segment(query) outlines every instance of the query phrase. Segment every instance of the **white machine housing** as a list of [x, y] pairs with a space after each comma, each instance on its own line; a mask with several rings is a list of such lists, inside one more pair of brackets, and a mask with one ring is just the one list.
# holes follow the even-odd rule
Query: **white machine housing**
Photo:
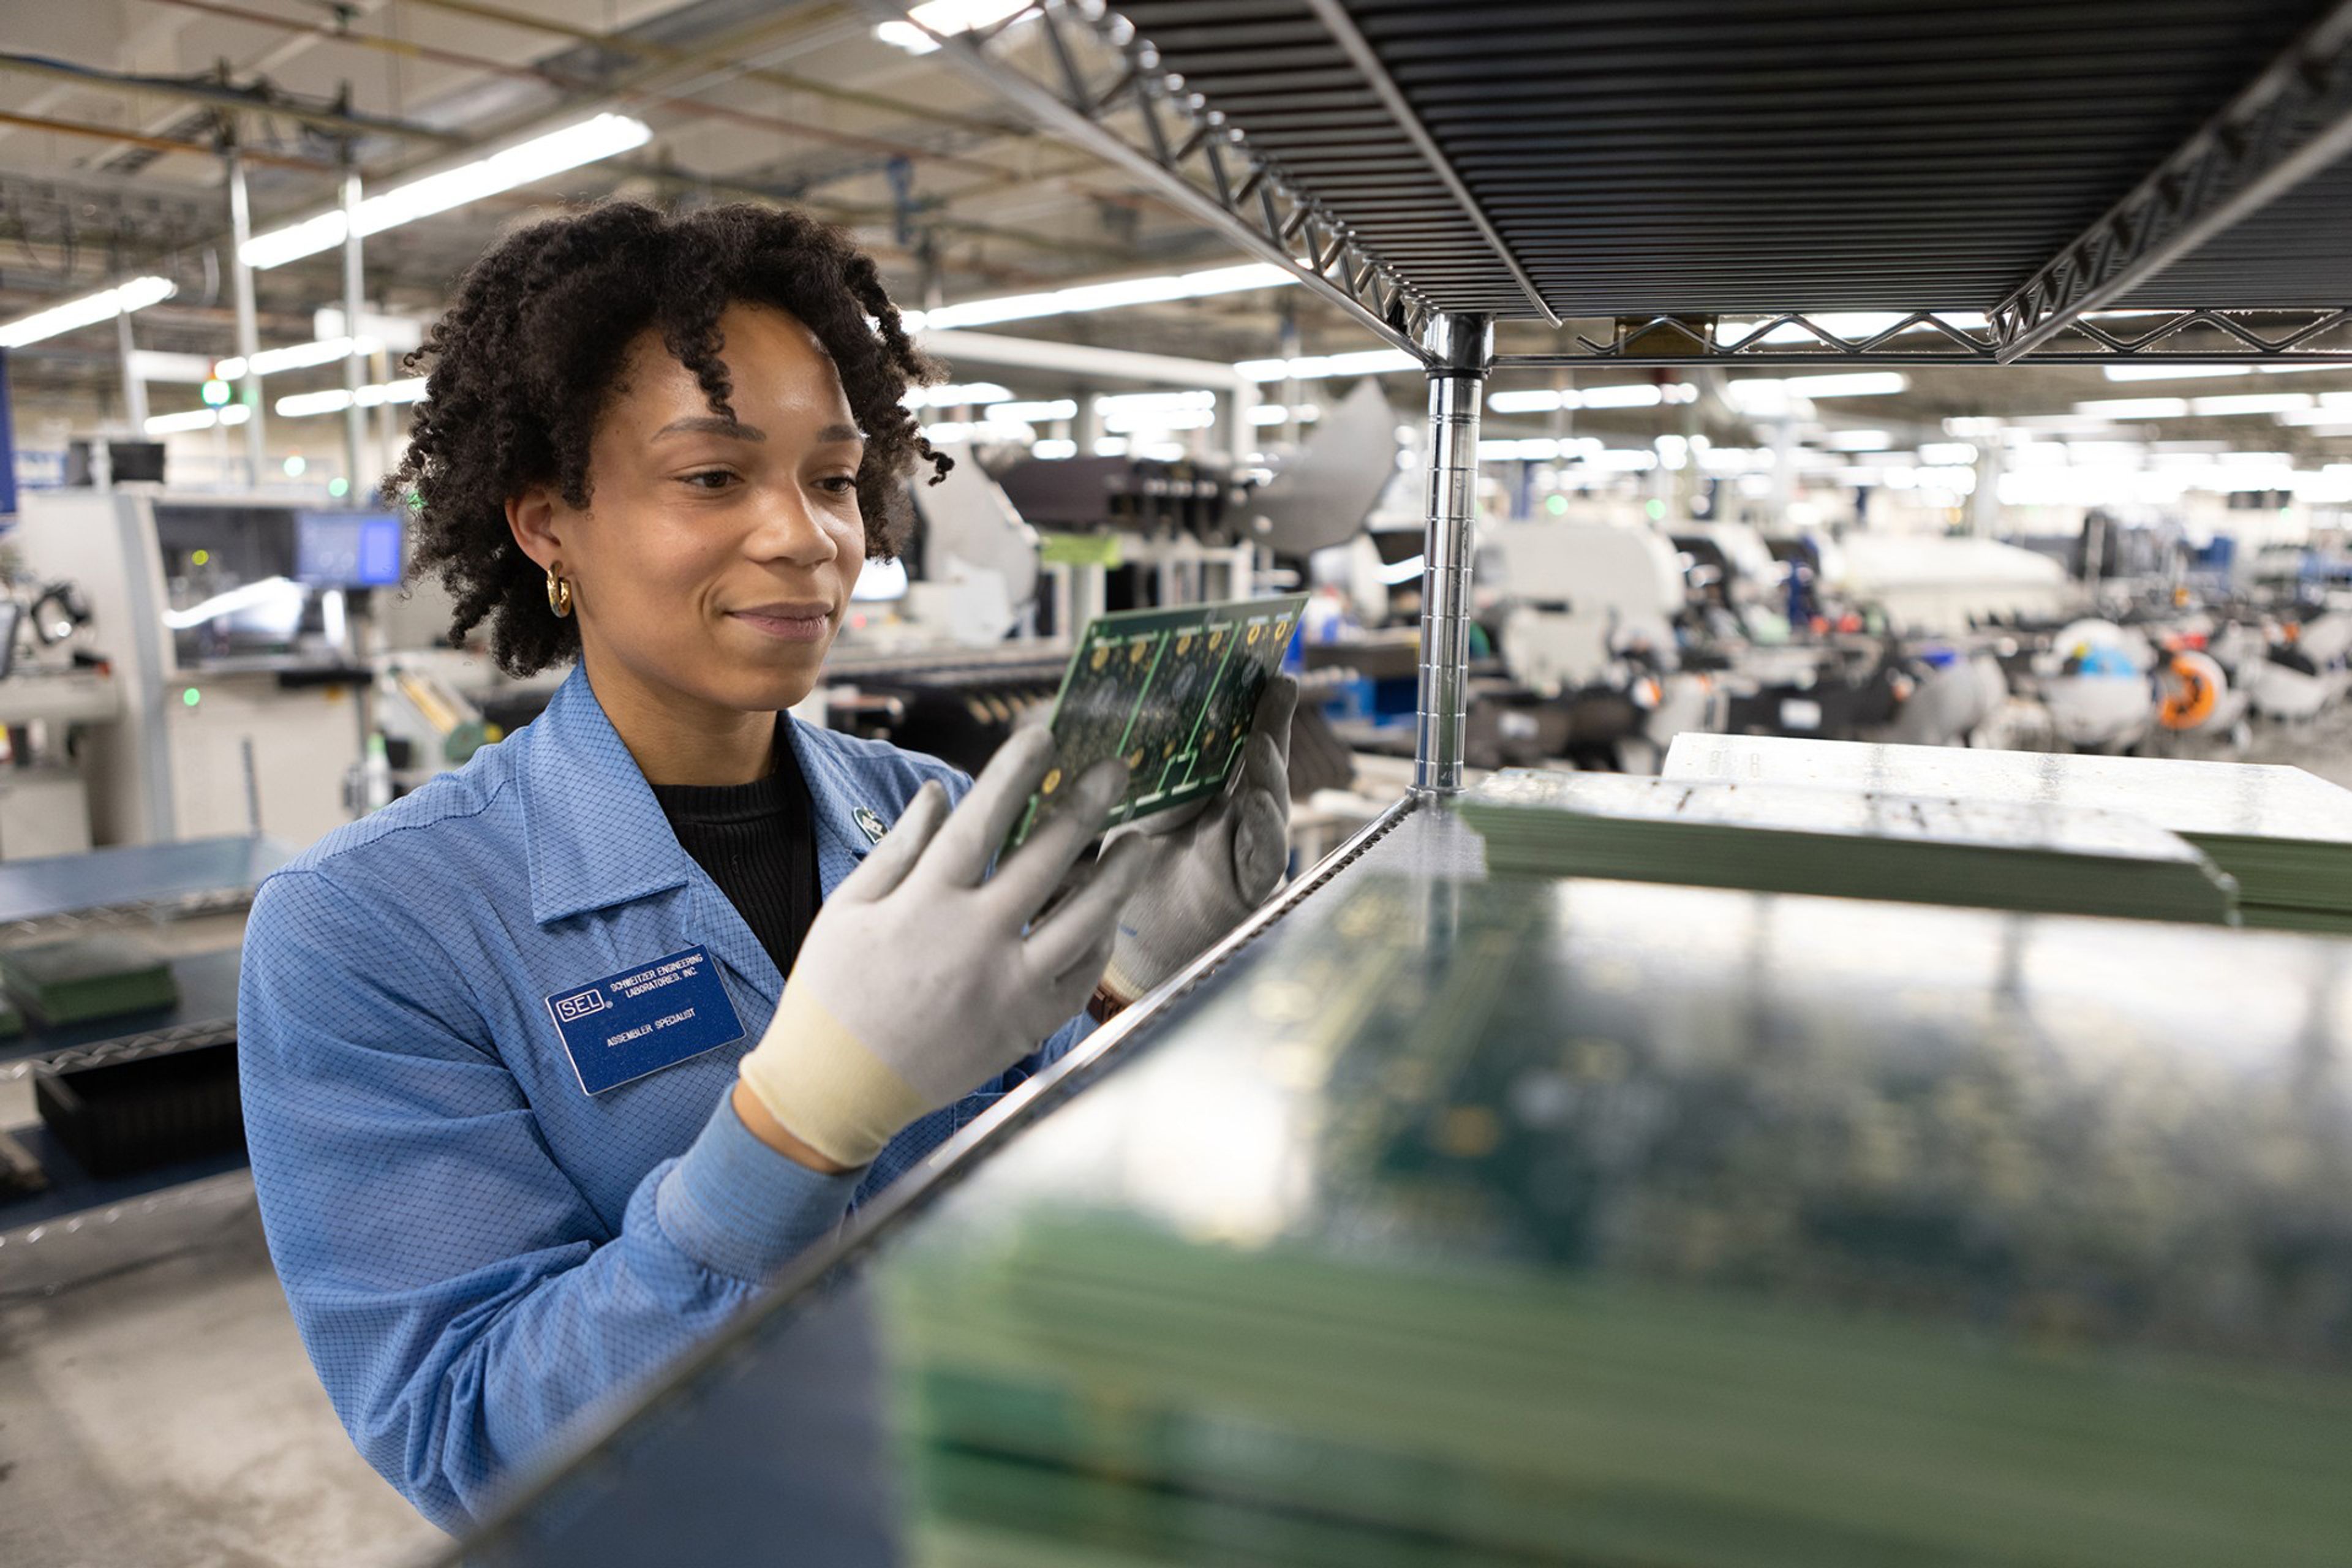
[[[226, 834], [261, 833], [304, 844], [349, 819], [344, 781], [362, 757], [361, 684], [287, 685], [276, 668], [184, 669], [163, 616], [170, 605], [153, 508], [175, 499], [169, 491], [68, 489], [26, 492], [13, 538], [35, 576], [76, 581], [89, 597], [98, 647], [110, 658], [121, 701], [119, 719], [89, 726], [87, 759], [92, 839], [99, 844], [138, 844]], [[298, 506], [289, 498], [206, 495], [185, 498], [197, 505]]]
[[1508, 596], [1500, 630], [1504, 657], [1515, 680], [1548, 696], [1602, 679], [1622, 651], [1636, 643], [1646, 643], [1664, 665], [1674, 662], [1674, 619], [1685, 602], [1685, 584], [1672, 542], [1646, 527], [1577, 521], [1532, 521], [1496, 525], [1482, 538], [1489, 563], [1482, 563], [1479, 575]]

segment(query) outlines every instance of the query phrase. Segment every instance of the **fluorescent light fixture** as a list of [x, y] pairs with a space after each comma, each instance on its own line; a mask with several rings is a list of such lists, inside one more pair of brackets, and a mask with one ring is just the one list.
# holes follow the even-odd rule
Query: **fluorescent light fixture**
[[2218, 416], [2289, 413], [2314, 407], [2315, 400], [2312, 395], [2296, 393], [2256, 394], [2200, 397], [2191, 401], [2191, 413], [2200, 416]]
[[221, 408], [206, 407], [150, 417], [144, 423], [144, 432], [150, 436], [162, 436], [226, 426], [241, 425], [249, 419], [252, 410], [244, 405], [231, 405]]
[[1215, 422], [1216, 393], [1207, 389], [1188, 389], [1183, 391], [1125, 394], [1096, 397], [1096, 408], [1106, 432], [1116, 435], [1209, 427]]
[[1476, 457], [1481, 461], [1521, 460], [1544, 461], [1556, 459], [1559, 456], [1560, 443], [1556, 439], [1540, 437], [1522, 438], [1488, 437], [1478, 440]]
[[2255, 373], [2256, 367], [2251, 364], [2147, 364], [2120, 363], [2103, 367], [2105, 378], [2113, 382], [2135, 382], [2176, 379], [2210, 378], [2249, 375]]
[[301, 585], [284, 576], [271, 576], [233, 588], [184, 610], [165, 610], [161, 617], [165, 626], [175, 631], [192, 628], [222, 616], [300, 595], [305, 592]]
[[1524, 461], [1597, 461], [1607, 450], [1603, 443], [1594, 438], [1557, 439], [1549, 437], [1486, 437], [1478, 442], [1477, 456], [1481, 461], [1519, 460]]
[[1034, 434], [1027, 424], [983, 419], [977, 421], [946, 421], [922, 426], [921, 434], [935, 445], [960, 443], [1027, 443]]
[[2001, 418], [1983, 416], [1955, 416], [1943, 420], [1943, 427], [1946, 434], [1964, 437], [1998, 437], [2005, 426]]
[[1384, 349], [1330, 355], [1245, 361], [1235, 363], [1233, 369], [1243, 377], [1261, 384], [1285, 380], [1308, 380], [1422, 370], [1423, 362], [1402, 350]]
[[2280, 412], [2274, 416], [2278, 424], [2283, 426], [2311, 428], [2339, 424], [2352, 420], [2352, 411], [2345, 407], [2324, 406]]
[[1966, 442], [1949, 443], [1923, 443], [1916, 448], [1922, 463], [1933, 467], [1952, 467], [1974, 465], [1979, 456], [1978, 447]]
[[899, 401], [908, 409], [941, 408], [1005, 403], [1014, 397], [1011, 390], [993, 383], [980, 382], [913, 388]]
[[1537, 413], [1562, 410], [1643, 407], [1696, 401], [1699, 391], [1695, 384], [1682, 383], [1640, 383], [1560, 389], [1511, 389], [1490, 394], [1487, 405], [1495, 412], [1507, 414]]
[[261, 351], [249, 357], [234, 356], [213, 363], [212, 376], [225, 382], [236, 382], [247, 376], [264, 377], [285, 371], [336, 363], [353, 357], [369, 355], [383, 345], [375, 339], [338, 337], [288, 347]]
[[1658, 455], [1650, 448], [1609, 448], [1590, 456], [1587, 460], [1593, 466], [1607, 470], [1628, 472], [1647, 471], [1658, 465]]
[[1270, 263], [1249, 263], [1191, 272], [1110, 281], [1041, 292], [974, 300], [922, 310], [901, 311], [902, 321], [909, 331], [936, 331], [979, 327], [1010, 321], [1108, 310], [1291, 285], [1299, 281], [1293, 274]]
[[0, 325], [0, 349], [16, 348], [144, 309], [173, 296], [177, 286], [163, 277], [142, 276], [113, 287], [23, 316]]
[[1099, 457], [1117, 457], [1127, 455], [1129, 444], [1125, 437], [1105, 437], [1094, 442], [1091, 454]]
[[1791, 398], [1846, 398], [1900, 394], [1908, 387], [1907, 377], [1897, 372], [1865, 372], [1809, 375], [1786, 378], [1739, 378], [1725, 383], [1725, 397], [1735, 408], [1754, 417], [1785, 417], [1798, 412], [1791, 405]]
[[1847, 398], [1901, 394], [1908, 388], [1907, 377], [1896, 372], [1876, 372], [1809, 375], [1786, 378], [1782, 384], [1790, 393], [1811, 398]]
[[908, 10], [908, 20], [883, 22], [874, 28], [874, 37], [915, 55], [926, 54], [938, 49], [937, 37], [953, 36], [995, 24], [1020, 13], [1031, 0], [929, 0]]
[[[556, 130], [448, 170], [413, 180], [360, 202], [357, 211], [357, 232], [363, 237], [469, 204], [645, 145], [653, 134], [643, 121], [621, 114], [604, 113]], [[242, 248], [241, 255], [250, 268], [268, 268], [341, 245], [346, 236], [345, 215], [338, 209], [253, 237]]]
[[987, 412], [991, 419], [1036, 424], [1076, 418], [1077, 405], [1072, 398], [1056, 400], [1001, 402], [989, 406]]
[[[399, 354], [420, 348], [428, 323], [413, 316], [361, 311], [359, 319], [359, 336], [375, 340], [386, 350]], [[347, 335], [342, 310], [338, 307], [322, 307], [314, 311], [314, 336], [321, 341]]]
[[1031, 456], [1041, 460], [1059, 460], [1074, 458], [1076, 453], [1076, 442], [1068, 439], [1049, 437], [1037, 440], [1031, 448]]
[[2074, 415], [2109, 419], [2147, 419], [2187, 416], [2190, 406], [2186, 398], [2152, 398], [2093, 400], [2075, 403]]
[[1823, 446], [1830, 450], [1843, 452], [1875, 452], [1889, 450], [1894, 444], [1890, 432], [1881, 429], [1849, 429], [1830, 432], [1824, 438]]
[[1278, 425], [1293, 419], [1299, 423], [1314, 423], [1319, 419], [1319, 406], [1312, 404], [1301, 404], [1293, 407], [1276, 404], [1261, 404], [1250, 409], [1248, 418], [1251, 425], [1263, 426]]
[[130, 374], [142, 382], [200, 384], [212, 378], [212, 360], [207, 355], [148, 350], [133, 350], [130, 357]]
[[362, 386], [354, 393], [338, 389], [289, 395], [275, 402], [274, 411], [282, 417], [299, 417], [338, 413], [355, 405], [368, 407], [387, 404], [407, 404], [424, 400], [427, 378], [418, 377]]
[[1578, 389], [1584, 407], [1595, 409], [1642, 407], [1656, 406], [1667, 401], [1666, 389], [1653, 384], [1627, 384]]

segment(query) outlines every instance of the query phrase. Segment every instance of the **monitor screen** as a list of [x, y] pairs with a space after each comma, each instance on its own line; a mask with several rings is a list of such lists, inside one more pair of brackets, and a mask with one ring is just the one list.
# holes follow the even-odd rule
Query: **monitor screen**
[[111, 480], [116, 483], [139, 481], [162, 482], [165, 475], [165, 447], [160, 441], [132, 441], [117, 439], [108, 442]]
[[358, 588], [398, 585], [401, 580], [403, 562], [403, 531], [399, 515], [387, 511], [305, 511], [296, 514], [296, 579], [306, 584], [320, 587]]

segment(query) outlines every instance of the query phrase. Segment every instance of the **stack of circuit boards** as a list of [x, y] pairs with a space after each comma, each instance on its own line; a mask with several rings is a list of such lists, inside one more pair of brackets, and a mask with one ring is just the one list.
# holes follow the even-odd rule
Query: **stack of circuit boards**
[[[2352, 1441], [2351, 970], [2305, 936], [1615, 882], [1515, 879], [1456, 884], [1373, 875], [1341, 885], [1328, 914], [1276, 926], [1245, 963], [1139, 1056], [981, 1171], [877, 1266], [930, 1564], [1652, 1564], [1687, 1568], [1867, 1568], [1894, 1563], [2107, 1568], [2336, 1563], [2352, 1531], [2340, 1458]], [[1168, 1127], [1167, 1106], [1226, 1107], [1213, 1137]]]
[[2352, 793], [2294, 767], [2197, 761], [2020, 752], [1691, 733], [1675, 739], [1663, 771], [1667, 779], [1798, 785], [2037, 805], [2096, 808], [2139, 817], [2197, 846], [2237, 882], [2240, 917], [2245, 925], [2352, 934]]
[[1796, 786], [1514, 770], [1493, 776], [1464, 797], [1459, 813], [1485, 837], [1491, 869], [1551, 876], [1595, 877], [2051, 912], [2231, 923], [2233, 887], [2201, 853], [2172, 834], [2128, 816], [2041, 803], [1987, 802]]
[[0, 976], [16, 1002], [39, 1022], [56, 1027], [170, 1007], [178, 1000], [177, 987], [166, 960], [150, 945], [126, 934], [103, 933], [8, 949], [0, 949]]
[[1223, 788], [1246, 742], [1259, 698], [1282, 660], [1306, 600], [1291, 596], [1113, 614], [1091, 621], [1072, 657], [1050, 722], [1056, 747], [1054, 763], [1010, 837], [1016, 846], [1046, 819], [1088, 766], [1117, 758], [1131, 770], [1127, 792], [1109, 817], [1114, 826], [1211, 796]]

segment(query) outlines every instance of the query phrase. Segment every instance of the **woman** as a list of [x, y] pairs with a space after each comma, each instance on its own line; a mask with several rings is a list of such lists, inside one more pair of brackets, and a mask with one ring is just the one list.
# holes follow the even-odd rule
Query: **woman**
[[459, 633], [486, 621], [500, 665], [519, 674], [579, 659], [540, 720], [389, 807], [330, 835], [263, 887], [249, 921], [238, 1013], [252, 1165], [273, 1256], [314, 1364], [360, 1450], [432, 1521], [455, 1531], [581, 1410], [625, 1390], [742, 1307], [761, 1280], [1091, 1026], [1081, 1005], [1120, 1005], [1204, 949], [1273, 889], [1286, 855], [1288, 683], [1262, 706], [1239, 787], [1175, 832], [1120, 835], [1092, 867], [1073, 872], [1125, 783], [1116, 763], [1080, 779], [1076, 804], [991, 873], [991, 858], [1048, 762], [1041, 731], [1008, 742], [975, 784], [938, 762], [796, 722], [785, 713], [814, 683], [863, 563], [901, 543], [904, 473], [931, 455], [900, 399], [937, 372], [909, 343], [870, 258], [798, 215], [736, 205], [675, 217], [621, 203], [522, 230], [478, 262], [419, 355], [430, 377], [390, 493], [412, 498], [417, 559], [454, 590]]

